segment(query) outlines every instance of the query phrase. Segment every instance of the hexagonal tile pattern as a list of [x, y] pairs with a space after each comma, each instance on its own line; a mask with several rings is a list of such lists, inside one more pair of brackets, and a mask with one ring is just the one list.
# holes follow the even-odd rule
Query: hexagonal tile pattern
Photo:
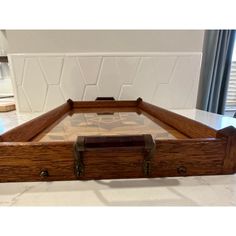
[[136, 74], [139, 61], [140, 61], [140, 58], [138, 57], [118, 57], [117, 60], [118, 69], [120, 74], [120, 76], [123, 81], [123, 83], [128, 84], [132, 84]]
[[178, 57], [176, 56], [164, 56], [162, 57], [158, 57], [154, 66], [155, 66], [156, 74], [156, 78], [158, 81], [158, 83], [169, 83], [170, 80], [175, 68], [175, 65], [177, 61]]
[[13, 68], [12, 67], [14, 76], [17, 86], [22, 85], [23, 73], [25, 60], [24, 57], [16, 56], [17, 57], [10, 58], [10, 63]]
[[121, 89], [121, 92], [119, 96], [119, 100], [134, 100], [138, 98], [139, 96], [138, 92], [134, 90], [133, 86], [131, 85], [123, 85]]
[[46, 95], [47, 87], [47, 83], [46, 83], [42, 72], [39, 65], [38, 60], [37, 58], [28, 58], [25, 63], [26, 63], [25, 73], [24, 75], [23, 84], [23, 88], [30, 104], [31, 108], [33, 112], [39, 112], [43, 110], [43, 107]]
[[103, 59], [100, 76], [98, 80], [98, 85], [100, 92], [103, 95], [101, 96], [113, 97], [117, 99], [119, 95], [122, 83], [122, 78], [120, 75], [120, 74], [116, 59], [115, 57], [107, 57]]
[[84, 78], [86, 82], [86, 84], [91, 85], [96, 85], [98, 77], [98, 72], [99, 74], [102, 58], [103, 57], [78, 57], [78, 60], [80, 64]]
[[161, 107], [167, 108], [171, 108], [172, 104], [172, 99], [171, 92], [169, 88], [169, 84], [160, 84], [157, 89], [152, 100], [153, 103]]
[[154, 104], [167, 108], [194, 108], [196, 104], [197, 92], [200, 71], [201, 53], [177, 54], [166, 53], [141, 56], [131, 56], [128, 53], [110, 56], [112, 55], [83, 55], [74, 53], [72, 54], [60, 54], [10, 55], [10, 63], [11, 73], [15, 74], [12, 79], [15, 80], [14, 85], [14, 90], [17, 100], [17, 106], [19, 111], [25, 111], [40, 112], [49, 110], [59, 105], [69, 98], [76, 100], [93, 100], [99, 96], [111, 96], [117, 99], [135, 99], [140, 96], [145, 100]]
[[171, 92], [172, 104], [173, 108], [184, 107], [190, 91], [192, 90], [193, 85], [195, 77], [195, 70], [195, 66], [191, 61], [191, 57], [187, 56], [186, 57], [182, 57], [178, 59], [176, 66], [174, 75], [169, 83], [169, 89]]
[[17, 89], [17, 106], [18, 110], [20, 110], [22, 112], [31, 112], [31, 109], [26, 97], [24, 92], [22, 86], [19, 86]]
[[88, 101], [93, 101], [98, 97], [100, 96], [100, 92], [97, 86], [95, 85], [87, 85], [85, 89], [85, 91], [84, 95], [83, 100]]
[[70, 99], [75, 100], [80, 100], [82, 99], [85, 86], [82, 73], [81, 72], [77, 61], [75, 57], [66, 57], [65, 59], [63, 68], [62, 73], [60, 87], [66, 100], [70, 98]]
[[48, 111], [55, 108], [56, 107], [66, 102], [63, 96], [59, 87], [55, 85], [49, 85], [47, 94], [45, 104], [44, 111]]
[[39, 58], [39, 60], [41, 67], [43, 71], [48, 84], [54, 84], [54, 85], [59, 83], [60, 78], [62, 69], [63, 61], [63, 57], [58, 57], [54, 56], [56, 57], [43, 57]]
[[157, 84], [156, 66], [158, 62], [157, 58], [149, 57], [144, 57], [146, 58], [142, 58], [142, 60], [137, 72], [137, 74], [133, 83], [134, 90], [145, 100], [150, 102], [154, 94]]

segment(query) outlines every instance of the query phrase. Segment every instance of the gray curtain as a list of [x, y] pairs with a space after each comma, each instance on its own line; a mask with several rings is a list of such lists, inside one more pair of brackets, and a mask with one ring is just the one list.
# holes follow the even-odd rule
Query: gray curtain
[[203, 47], [203, 53], [201, 69], [198, 95], [197, 108], [203, 110], [220, 114], [224, 114], [224, 111], [228, 86], [230, 73], [231, 61], [235, 37], [235, 30], [208, 30], [205, 31]]

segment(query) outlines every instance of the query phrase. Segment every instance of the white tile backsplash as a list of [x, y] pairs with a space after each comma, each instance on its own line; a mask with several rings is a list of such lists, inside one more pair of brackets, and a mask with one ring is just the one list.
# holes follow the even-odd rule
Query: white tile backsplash
[[100, 53], [46, 54], [10, 54], [9, 56], [11, 75], [13, 81], [17, 104], [17, 110], [24, 112], [40, 112], [47, 111], [63, 103], [70, 98], [73, 100], [93, 100], [98, 96], [111, 96], [117, 99], [135, 99], [141, 97], [147, 101], [163, 107], [172, 109], [179, 108], [195, 108], [196, 102], [200, 68], [201, 56], [201, 52], [185, 53], [165, 53], [160, 53]]
[[87, 86], [88, 85], [95, 85], [97, 84], [98, 76], [100, 69], [101, 65], [102, 57], [78, 57], [78, 59], [82, 73], [84, 77]]
[[56, 85], [59, 84], [61, 74], [63, 63], [63, 57], [41, 57], [43, 58], [39, 58], [39, 62], [44, 75], [45, 75], [45, 79], [46, 79], [48, 84], [52, 85]]
[[33, 112], [39, 112], [43, 110], [44, 108], [44, 103], [47, 93], [47, 91], [48, 85], [40, 66], [38, 59], [39, 58], [27, 58], [25, 62], [25, 68], [23, 77], [22, 86], [31, 108]]

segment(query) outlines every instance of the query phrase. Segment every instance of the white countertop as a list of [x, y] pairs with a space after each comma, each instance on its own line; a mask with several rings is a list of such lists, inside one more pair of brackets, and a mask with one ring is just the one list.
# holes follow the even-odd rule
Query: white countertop
[[[232, 206], [236, 205], [236, 175], [227, 175], [223, 176], [207, 176], [168, 178], [142, 179], [106, 180], [98, 181], [72, 181], [54, 182], [0, 183], [0, 205], [13, 206], [43, 206], [47, 205], [54, 206], [139, 206], [194, 206], [198, 205], [205, 206], [223, 205]], [[202, 111], [195, 109], [190, 110], [172, 110], [180, 114], [204, 123], [218, 130], [231, 125], [236, 127], [236, 119]], [[3, 133], [12, 128], [38, 115], [39, 114], [18, 114], [14, 112], [0, 113], [0, 133]]]
[[217, 130], [219, 130], [229, 126], [234, 126], [236, 129], [236, 119], [231, 117], [220, 115], [213, 113], [208, 112], [196, 109], [187, 109], [185, 110], [172, 110], [172, 111], [189, 118], [200, 122], [205, 124]]

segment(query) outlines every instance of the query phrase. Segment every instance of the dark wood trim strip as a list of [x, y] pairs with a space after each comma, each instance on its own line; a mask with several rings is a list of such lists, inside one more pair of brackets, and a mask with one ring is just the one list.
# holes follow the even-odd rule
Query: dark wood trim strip
[[0, 56], [0, 63], [8, 63], [8, 57], [6, 56]]
[[28, 141], [35, 136], [51, 125], [66, 113], [70, 111], [71, 109], [71, 103], [68, 102], [50, 111], [23, 124], [18, 126], [19, 127], [14, 128], [0, 136], [0, 141], [3, 142], [24, 142]]
[[217, 131], [214, 129], [197, 121], [192, 120], [188, 118], [175, 113], [159, 107], [148, 103], [143, 101], [141, 101], [138, 106], [140, 109], [148, 113], [156, 118], [173, 127], [182, 133], [192, 138], [201, 138], [216, 137]]
[[138, 103], [135, 99], [135, 101], [121, 101], [103, 100], [98, 100], [96, 101], [75, 101], [73, 104], [73, 108], [108, 108], [116, 108], [121, 107], [119, 108], [126, 107], [136, 107]]

